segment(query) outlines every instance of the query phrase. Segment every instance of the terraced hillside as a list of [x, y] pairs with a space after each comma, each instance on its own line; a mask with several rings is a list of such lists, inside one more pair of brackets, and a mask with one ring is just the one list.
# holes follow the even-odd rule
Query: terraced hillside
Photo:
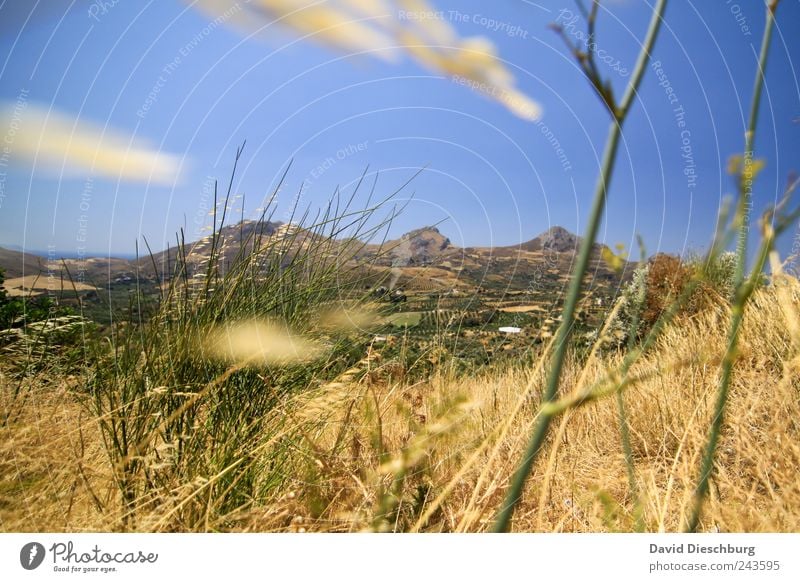
[[[385, 307], [395, 313], [420, 313], [410, 319], [423, 330], [441, 329], [457, 323], [459, 327], [495, 325], [495, 321], [535, 326], [548, 331], [543, 322], [559, 304], [582, 239], [560, 227], [554, 227], [527, 242], [507, 247], [458, 247], [436, 227], [424, 227], [379, 245], [351, 239], [327, 239], [314, 258], [317, 267], [347, 256], [347, 264], [338, 267], [361, 278], [365, 290], [381, 288], [405, 298]], [[159, 284], [172, 277], [177, 258], [175, 247], [134, 260], [109, 257], [70, 258], [42, 257], [6, 249], [0, 251], [0, 267], [6, 271], [5, 287], [14, 295], [56, 294], [68, 302], [82, 298], [84, 308], [99, 310], [101, 304], [124, 303], [135, 290], [156, 294]], [[220, 265], [232, 264], [238, 254], [258, 251], [281, 256], [267, 268], [279, 268], [293, 258], [297, 251], [324, 235], [279, 222], [245, 221], [222, 228], [214, 237], [205, 237], [187, 246], [186, 262], [189, 282], [202, 282], [212, 249], [221, 257]], [[601, 256], [603, 247], [595, 244], [585, 299], [586, 311], [601, 315], [617, 293], [621, 283], [632, 271], [633, 264], [622, 261], [622, 270], [614, 271]]]

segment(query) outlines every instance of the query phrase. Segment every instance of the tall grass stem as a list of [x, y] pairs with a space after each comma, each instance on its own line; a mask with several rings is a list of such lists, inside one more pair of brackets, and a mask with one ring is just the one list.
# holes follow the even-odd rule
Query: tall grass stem
[[[647, 64], [661, 26], [667, 0], [659, 0], [653, 13], [646, 36], [628, 87], [618, 107], [614, 108], [613, 119], [608, 132], [600, 174], [598, 178], [592, 206], [586, 231], [574, 270], [562, 312], [562, 320], [556, 336], [556, 345], [544, 392], [543, 403], [551, 402], [556, 397], [570, 337], [572, 333], [576, 308], [605, 206], [608, 188], [614, 169], [622, 128], [646, 69]], [[541, 411], [523, 458], [512, 477], [508, 492], [495, 520], [494, 531], [499, 532], [509, 531], [514, 510], [520, 501], [525, 484], [547, 435], [552, 416]]]

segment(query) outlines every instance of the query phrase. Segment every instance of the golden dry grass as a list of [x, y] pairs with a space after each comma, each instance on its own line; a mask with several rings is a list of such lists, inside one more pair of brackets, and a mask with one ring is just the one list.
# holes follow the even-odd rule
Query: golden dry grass
[[[141, 503], [127, 528], [136, 530], [295, 531], [487, 531], [528, 438], [545, 375], [543, 365], [457, 380], [442, 375], [426, 383], [409, 385], [394, 362], [383, 362], [379, 351], [371, 351], [363, 361], [335, 381], [285, 401], [267, 422], [276, 429], [242, 446], [237, 464], [192, 483], [170, 482], [162, 495]], [[794, 279], [760, 290], [749, 304], [710, 496], [701, 522], [704, 530], [760, 532], [800, 531], [800, 379], [798, 372], [800, 338], [792, 334], [800, 302], [800, 286]], [[727, 308], [719, 307], [675, 323], [664, 332], [653, 351], [631, 367], [630, 376], [636, 380], [625, 392], [643, 519], [647, 531], [680, 531], [689, 510], [718, 383], [719, 361], [724, 351]], [[3, 410], [20, 412], [0, 431], [0, 530], [112, 530], [122, 528], [121, 509], [99, 431], [71, 394], [75, 382], [63, 380], [26, 386], [24, 404], [10, 402], [11, 381], [3, 378]], [[556, 417], [548, 444], [538, 461], [513, 524], [514, 531], [632, 531], [635, 526], [635, 502], [629, 490], [614, 397], [606, 397]], [[562, 378], [562, 395], [593, 383], [621, 362], [621, 354], [603, 354], [580, 364], [570, 361]], [[246, 468], [257, 469], [261, 495], [225, 512], [214, 511], [227, 491], [215, 483]], [[265, 486], [280, 472], [280, 486]], [[185, 518], [191, 506], [199, 517]]]
[[56, 378], [54, 382], [22, 386], [21, 401], [12, 401], [14, 385], [4, 375], [0, 380], [2, 412], [11, 416], [8, 425], [0, 427], [0, 527], [4, 531], [111, 531], [117, 524], [107, 515], [116, 493], [105, 466], [106, 457], [101, 437], [96, 425], [78, 403], [72, 391], [77, 386], [74, 378]]
[[32, 275], [28, 275], [23, 277], [18, 277], [6, 280], [3, 285], [9, 296], [16, 297], [21, 297], [36, 294], [51, 292], [90, 291], [97, 290], [94, 286], [85, 283], [56, 280], [46, 276]]

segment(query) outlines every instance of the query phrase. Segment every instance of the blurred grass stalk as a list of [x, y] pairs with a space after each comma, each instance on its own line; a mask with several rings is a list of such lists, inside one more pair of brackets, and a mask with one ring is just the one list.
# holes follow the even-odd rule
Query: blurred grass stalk
[[[626, 91], [618, 105], [607, 89], [597, 91], [608, 107], [613, 118], [609, 130], [602, 163], [587, 227], [562, 311], [562, 321], [556, 336], [556, 348], [552, 359], [543, 397], [543, 404], [550, 403], [556, 398], [560, 379], [574, 322], [575, 311], [605, 206], [608, 188], [613, 172], [622, 128], [645, 72], [648, 61], [662, 23], [667, 0], [659, 0], [654, 10], [647, 33]], [[494, 532], [508, 532], [515, 508], [520, 501], [525, 484], [545, 440], [553, 414], [541, 410], [523, 458], [512, 478], [508, 493], [495, 519]], [[582, 64], [588, 62], [589, 66], [583, 68], [595, 87], [607, 87], [597, 76], [591, 56], [577, 55]], [[590, 20], [592, 29], [599, 0], [594, 0], [593, 16]]]
[[699, 525], [703, 505], [709, 489], [709, 482], [713, 469], [717, 446], [721, 431], [733, 373], [733, 368], [737, 358], [737, 347], [746, 304], [753, 292], [764, 267], [777, 232], [766, 222], [762, 226], [765, 230], [763, 242], [750, 276], [745, 281], [745, 275], [753, 183], [756, 173], [753, 162], [753, 152], [761, 97], [776, 11], [780, 0], [771, 0], [766, 7], [766, 20], [755, 79], [747, 130], [745, 136], [745, 148], [742, 172], [738, 181], [739, 188], [736, 215], [733, 222], [738, 228], [737, 261], [734, 281], [735, 293], [728, 334], [728, 344], [723, 360], [716, 404], [694, 496], [693, 508], [686, 527], [687, 532], [696, 532]]

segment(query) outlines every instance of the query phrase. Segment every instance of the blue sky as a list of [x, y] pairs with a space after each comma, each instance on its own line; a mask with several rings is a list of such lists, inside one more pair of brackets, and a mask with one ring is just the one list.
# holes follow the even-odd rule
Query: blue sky
[[[244, 215], [253, 217], [291, 159], [294, 165], [277, 199], [276, 219], [286, 219], [302, 184], [301, 205], [322, 206], [338, 185], [346, 191], [367, 167], [380, 171], [378, 194], [388, 194], [422, 167], [427, 167], [406, 190], [415, 198], [392, 226], [390, 236], [443, 220], [439, 228], [458, 245], [511, 245], [528, 239], [556, 224], [577, 232], [584, 230], [609, 118], [549, 24], [578, 13], [573, 2], [438, 0], [432, 3], [462, 36], [484, 35], [494, 42], [522, 91], [543, 106], [540, 123], [521, 120], [499, 104], [442, 74], [435, 74], [409, 59], [396, 63], [338, 52], [281, 31], [257, 41], [226, 25], [208, 29], [209, 17], [176, 0], [142, 2], [75, 2], [3, 3], [0, 12], [0, 101], [42, 104], [99, 126], [108, 125], [155, 149], [181, 157], [181, 179], [174, 184], [112, 179], [79, 171], [60, 175], [26, 162], [12, 151], [0, 171], [0, 244], [73, 255], [78, 252], [127, 254], [144, 235], [154, 248], [163, 248], [184, 225], [189, 239], [203, 235], [213, 178], [226, 182], [237, 146], [247, 140], [235, 191], [244, 194]], [[649, 253], [702, 249], [710, 239], [721, 200], [733, 190], [725, 170], [730, 156], [741, 151], [764, 15], [760, 2], [671, 0], [653, 58], [661, 63], [660, 75], [651, 67], [626, 126], [601, 237], [609, 244], [633, 245], [637, 234], [643, 234]], [[756, 185], [754, 207], [759, 213], [780, 194], [791, 170], [800, 168], [800, 91], [796, 74], [800, 45], [793, 25], [800, 21], [800, 1], [782, 0], [769, 64], [755, 156], [768, 162]], [[631, 70], [651, 12], [648, 2], [615, 1], [600, 13], [597, 43], [612, 64], [599, 65], [621, 95]], [[780, 241], [784, 255], [793, 246], [794, 230]], [[579, 21], [567, 33], [585, 29]]]

